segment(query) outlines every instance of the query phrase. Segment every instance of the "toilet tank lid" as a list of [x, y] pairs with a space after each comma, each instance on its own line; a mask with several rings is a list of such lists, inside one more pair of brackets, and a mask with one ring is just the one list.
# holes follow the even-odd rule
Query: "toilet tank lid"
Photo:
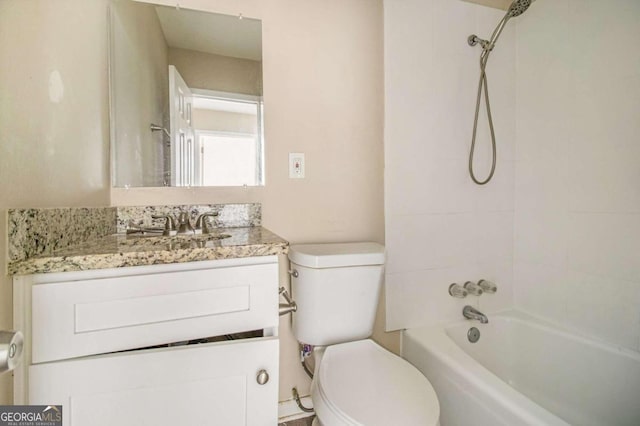
[[376, 265], [380, 265], [384, 264], [384, 246], [373, 242], [358, 242], [354, 243], [307, 244], [290, 245], [288, 259], [293, 263], [302, 266], [313, 268], [323, 268], [355, 266]]

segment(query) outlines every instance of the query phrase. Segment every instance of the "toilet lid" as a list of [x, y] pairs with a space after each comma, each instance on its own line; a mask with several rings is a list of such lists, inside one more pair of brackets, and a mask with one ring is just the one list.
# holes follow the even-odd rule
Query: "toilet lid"
[[438, 424], [439, 416], [439, 403], [435, 392], [429, 381], [413, 366], [401, 358], [384, 349], [371, 340], [367, 339], [358, 341], [328, 346], [323, 356], [316, 379], [316, 386], [319, 396], [336, 417], [343, 418], [346, 424], [361, 424], [369, 426], [407, 425], [416, 424], [433, 426]]

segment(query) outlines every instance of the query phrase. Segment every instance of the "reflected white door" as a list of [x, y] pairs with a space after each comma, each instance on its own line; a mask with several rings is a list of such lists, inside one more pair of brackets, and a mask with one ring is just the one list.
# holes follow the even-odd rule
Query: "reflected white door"
[[196, 185], [195, 178], [195, 157], [194, 134], [192, 119], [192, 110], [193, 96], [189, 88], [174, 65], [169, 65], [169, 84], [171, 136], [171, 182], [172, 186], [189, 186]]

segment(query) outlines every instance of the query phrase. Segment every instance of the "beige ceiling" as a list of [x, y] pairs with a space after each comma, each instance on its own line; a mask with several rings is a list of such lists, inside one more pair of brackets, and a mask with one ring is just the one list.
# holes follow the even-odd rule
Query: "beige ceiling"
[[179, 48], [232, 57], [262, 61], [261, 30], [261, 21], [245, 18], [241, 19], [237, 16], [224, 15], [163, 6], [157, 6], [156, 11], [164, 33], [166, 41], [169, 47]]
[[512, 0], [462, 0], [470, 3], [474, 3], [482, 5], [500, 9], [507, 10], [509, 6], [512, 2]]

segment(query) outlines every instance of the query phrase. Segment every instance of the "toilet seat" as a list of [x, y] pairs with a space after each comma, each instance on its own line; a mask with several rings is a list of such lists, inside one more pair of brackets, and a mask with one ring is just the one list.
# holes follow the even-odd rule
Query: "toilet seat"
[[344, 425], [386, 426], [395, 424], [402, 425], [423, 425], [434, 426], [439, 424], [439, 405], [435, 391], [428, 380], [414, 367], [406, 361], [381, 347], [370, 339], [333, 345], [326, 348], [315, 376], [312, 388], [312, 397], [316, 413], [323, 424], [329, 426]]

